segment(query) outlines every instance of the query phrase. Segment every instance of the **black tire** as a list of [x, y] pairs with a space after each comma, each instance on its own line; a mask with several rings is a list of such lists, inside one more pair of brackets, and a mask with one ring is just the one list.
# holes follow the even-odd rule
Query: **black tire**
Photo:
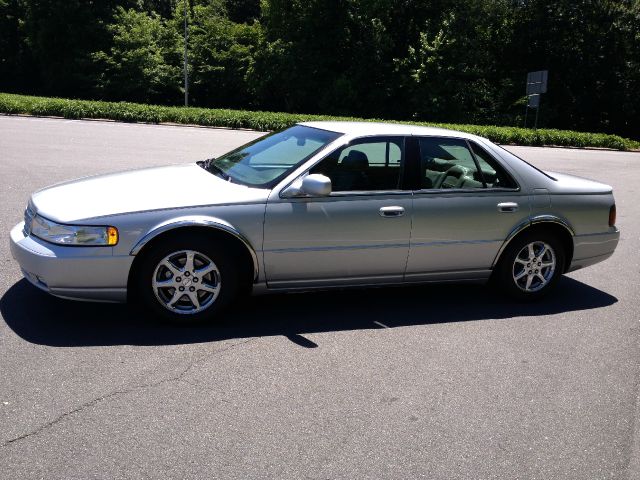
[[[178, 324], [197, 324], [215, 320], [218, 314], [236, 298], [239, 292], [242, 273], [234, 260], [234, 250], [230, 245], [203, 235], [186, 235], [181, 237], [169, 237], [154, 244], [144, 254], [135, 279], [138, 295], [144, 306], [163, 320]], [[189, 252], [193, 252], [192, 260], [193, 268], [190, 272], [185, 268]], [[167, 286], [154, 286], [154, 280], [160, 285], [166, 281]], [[213, 269], [201, 274], [211, 267], [208, 262], [212, 263]]]
[[[495, 273], [494, 279], [499, 288], [513, 298], [522, 301], [531, 301], [536, 300], [546, 295], [553, 289], [563, 272], [565, 261], [565, 252], [561, 242], [553, 234], [540, 230], [522, 234], [511, 242], [502, 254]], [[532, 244], [533, 248], [533, 259], [529, 248]], [[553, 266], [548, 265], [553, 262]]]

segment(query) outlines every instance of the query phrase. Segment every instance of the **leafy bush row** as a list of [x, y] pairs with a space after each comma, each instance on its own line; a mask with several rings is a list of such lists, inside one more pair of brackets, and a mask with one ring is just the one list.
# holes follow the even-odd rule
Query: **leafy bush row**
[[[174, 123], [238, 129], [250, 129], [264, 131], [281, 129], [302, 121], [341, 120], [374, 121], [350, 117], [343, 117], [272, 112], [161, 106], [121, 102], [117, 103], [111, 102], [63, 99], [0, 93], [0, 113], [9, 114], [27, 114], [37, 116], [57, 116], [69, 119], [106, 119], [127, 122], [162, 123]], [[550, 129], [541, 129], [535, 130], [513, 127], [429, 123], [417, 122], [402, 122], [416, 125], [433, 126], [463, 131], [485, 137], [497, 143], [536, 146], [547, 145], [584, 148], [591, 147], [623, 150], [640, 149], [640, 142], [613, 135]]]

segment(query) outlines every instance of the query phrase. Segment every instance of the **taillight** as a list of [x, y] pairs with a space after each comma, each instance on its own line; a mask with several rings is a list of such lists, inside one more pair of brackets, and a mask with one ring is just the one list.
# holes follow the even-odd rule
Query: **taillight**
[[616, 219], [616, 206], [615, 204], [610, 207], [609, 216], [609, 226], [612, 227], [615, 225]]

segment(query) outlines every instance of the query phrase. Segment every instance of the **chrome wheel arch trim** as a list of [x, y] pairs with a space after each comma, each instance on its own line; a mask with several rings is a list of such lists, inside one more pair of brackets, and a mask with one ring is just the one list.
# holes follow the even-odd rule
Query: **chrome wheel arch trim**
[[531, 217], [514, 227], [507, 237], [498, 251], [491, 266], [492, 270], [496, 266], [502, 254], [511, 241], [519, 234], [528, 228], [538, 224], [551, 223], [556, 224], [561, 226], [569, 233], [571, 237], [575, 237], [575, 232], [568, 222], [556, 216], [546, 214], [548, 215], [540, 215]]
[[141, 238], [131, 250], [130, 255], [136, 256], [148, 243], [159, 235], [179, 228], [190, 227], [203, 227], [218, 230], [229, 234], [241, 241], [248, 251], [251, 257], [254, 270], [254, 281], [258, 278], [259, 268], [259, 264], [257, 255], [253, 247], [247, 238], [226, 221], [214, 217], [200, 216], [190, 216], [173, 219], [154, 227]]

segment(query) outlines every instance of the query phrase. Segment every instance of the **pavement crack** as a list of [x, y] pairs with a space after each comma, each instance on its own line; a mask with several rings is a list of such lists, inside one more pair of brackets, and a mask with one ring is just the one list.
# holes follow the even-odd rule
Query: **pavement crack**
[[75, 415], [102, 402], [121, 395], [125, 395], [132, 392], [146, 389], [169, 383], [180, 381], [192, 370], [194, 366], [204, 360], [209, 359], [217, 355], [225, 352], [237, 346], [245, 344], [255, 340], [255, 338], [251, 338], [238, 342], [210, 353], [199, 356], [191, 360], [188, 365], [184, 368], [176, 375], [156, 381], [133, 386], [123, 390], [116, 390], [86, 402], [46, 423], [31, 431], [8, 440], [0, 445], [0, 449], [20, 441], [36, 435], [51, 428], [67, 418]]
[[74, 409], [60, 415], [53, 420], [40, 426], [36, 429], [32, 431], [13, 438], [6, 441], [0, 446], [2, 448], [19, 441], [38, 434], [43, 431], [52, 427], [66, 418], [82, 411], [87, 408], [91, 407], [102, 401], [118, 395], [124, 394], [133, 390], [133, 389], [115, 391], [82, 404]]

